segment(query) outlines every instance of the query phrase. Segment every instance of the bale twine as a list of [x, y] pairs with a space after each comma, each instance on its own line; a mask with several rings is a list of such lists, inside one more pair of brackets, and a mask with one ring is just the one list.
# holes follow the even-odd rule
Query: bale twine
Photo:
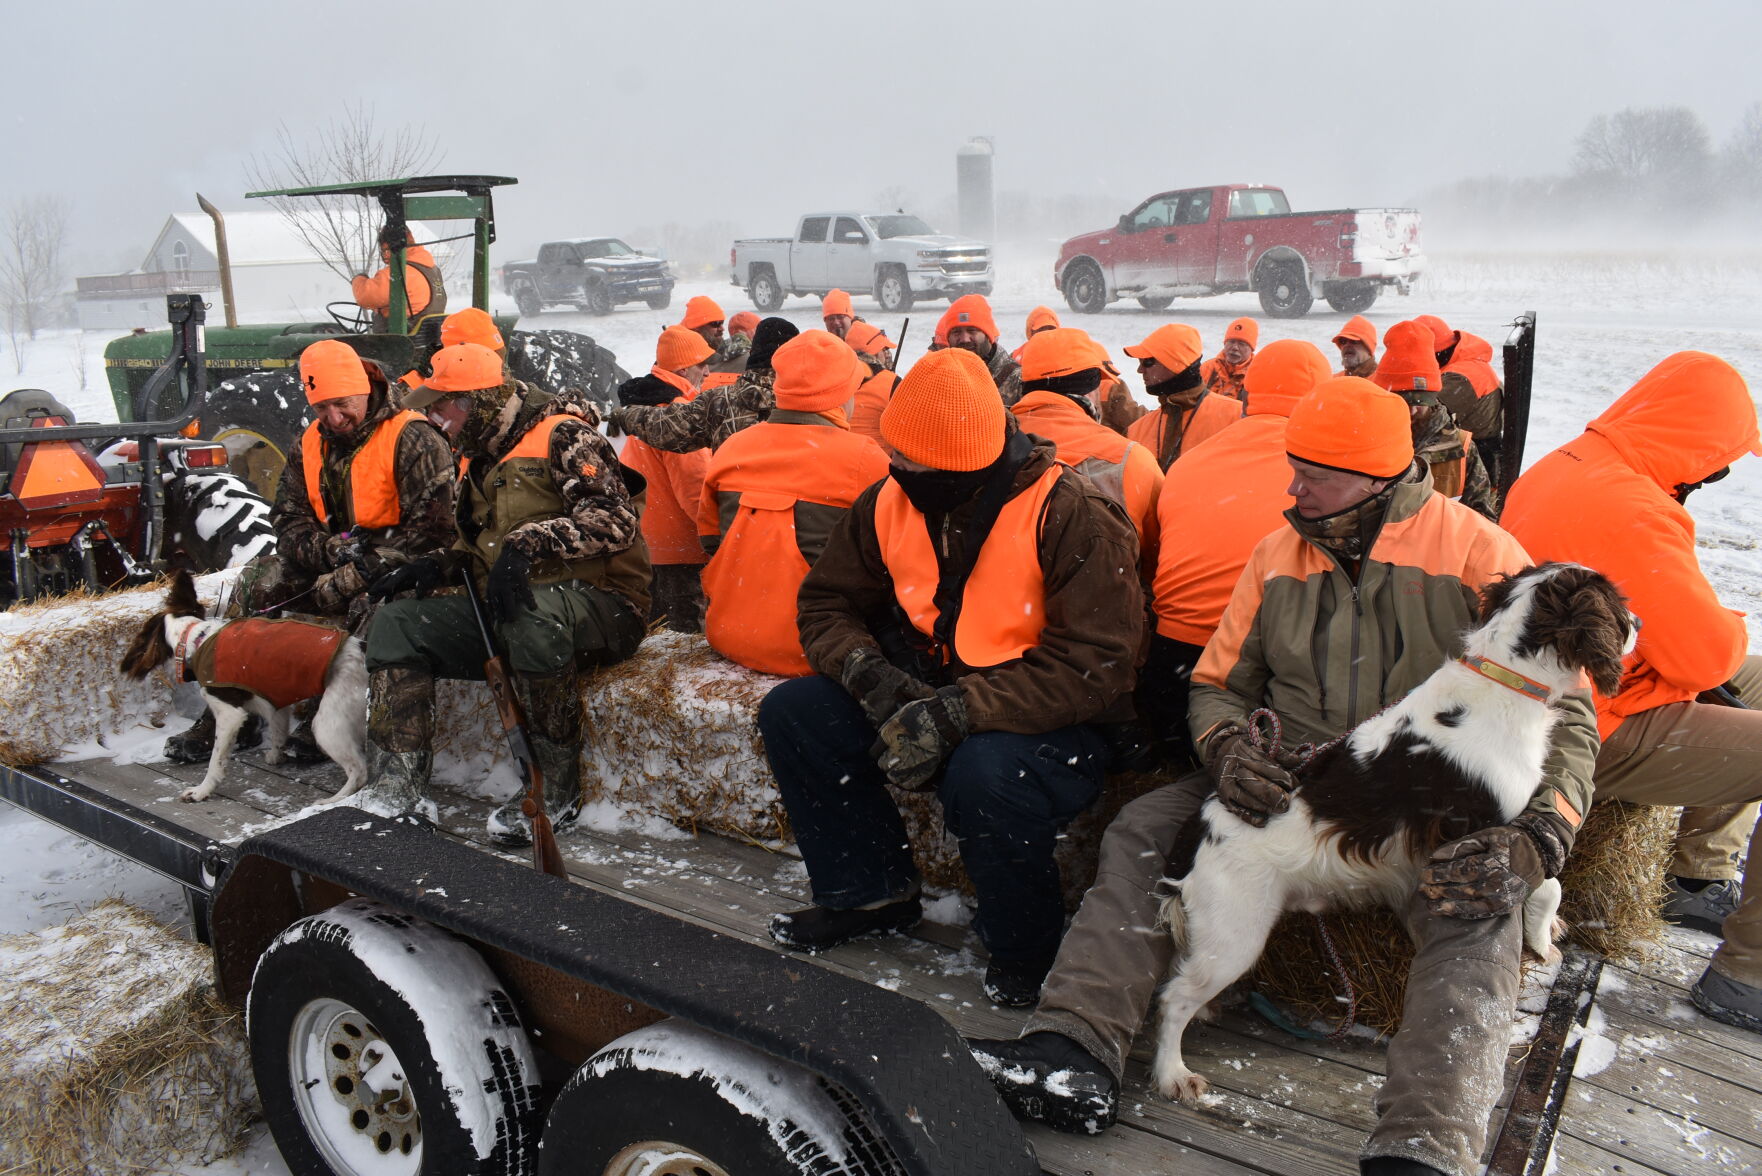
[[[1611, 957], [1643, 956], [1657, 950], [1666, 929], [1658, 913], [1664, 888], [1663, 877], [1673, 847], [1679, 809], [1604, 802], [1594, 805], [1578, 835], [1563, 881], [1562, 917], [1569, 923], [1567, 940]], [[1392, 1033], [1398, 1027], [1413, 947], [1400, 923], [1390, 911], [1332, 912], [1324, 918], [1357, 992], [1357, 1023], [1379, 1033]], [[1323, 946], [1311, 915], [1292, 913], [1281, 918], [1249, 979], [1251, 986], [1290, 1012], [1298, 1024], [1318, 1023], [1329, 1029], [1341, 1021], [1347, 1006], [1341, 1002], [1345, 989]]]
[[208, 1163], [239, 1149], [258, 1111], [241, 1018], [219, 1002], [212, 988], [208, 955], [137, 908], [108, 899], [70, 923], [46, 931], [0, 938], [0, 1171], [60, 1176], [75, 1174], [176, 1172], [189, 1162]]

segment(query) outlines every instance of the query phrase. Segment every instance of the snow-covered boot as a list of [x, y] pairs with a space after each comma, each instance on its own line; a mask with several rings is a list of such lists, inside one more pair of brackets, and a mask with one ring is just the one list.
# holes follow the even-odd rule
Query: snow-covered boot
[[[577, 747], [559, 744], [543, 736], [533, 734], [529, 737], [535, 759], [543, 775], [546, 809], [555, 832], [559, 833], [573, 825], [581, 809], [580, 753]], [[486, 832], [492, 842], [505, 847], [516, 848], [532, 844], [531, 823], [521, 807], [528, 794], [523, 787], [489, 815], [486, 822]]]
[[345, 802], [376, 815], [392, 817], [415, 812], [432, 822], [438, 822], [438, 810], [427, 794], [432, 758], [431, 751], [395, 751], [380, 746], [370, 740], [366, 749], [366, 783]]
[[1038, 1031], [1014, 1040], [966, 1039], [967, 1047], [1014, 1116], [1046, 1124], [1056, 1130], [1076, 1134], [1099, 1134], [1116, 1121], [1119, 1083], [1108, 1069], [1077, 1042], [1056, 1032]]
[[439, 815], [427, 795], [432, 763], [433, 677], [423, 670], [399, 667], [374, 671], [369, 676], [366, 781], [348, 802], [367, 811], [390, 817], [416, 810], [433, 821]]

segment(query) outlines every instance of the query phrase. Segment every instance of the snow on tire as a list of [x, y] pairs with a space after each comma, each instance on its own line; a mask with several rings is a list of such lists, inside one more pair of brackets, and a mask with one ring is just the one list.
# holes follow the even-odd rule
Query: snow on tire
[[572, 330], [513, 331], [508, 339], [508, 358], [511, 375], [552, 394], [572, 391], [606, 407], [616, 404], [616, 388], [630, 377], [619, 366], [613, 353], [586, 335]]
[[548, 1115], [538, 1166], [541, 1176], [674, 1176], [707, 1172], [737, 1176], [888, 1176], [899, 1169], [888, 1151], [865, 1127], [854, 1123], [818, 1078], [804, 1070], [686, 1022], [667, 1020], [618, 1038], [581, 1066], [555, 1100]]
[[242, 565], [259, 556], [274, 553], [277, 540], [269, 518], [270, 504], [245, 481], [228, 473], [187, 471], [167, 475], [165, 482], [166, 527], [165, 547], [168, 552], [182, 552], [193, 571], [204, 572]]
[[432, 925], [366, 899], [353, 899], [287, 927], [258, 960], [247, 1002], [247, 1030], [259, 1093], [274, 1140], [294, 1176], [483, 1176], [531, 1173], [540, 1083], [530, 1045], [512, 1003], [482, 959], [465, 943]]

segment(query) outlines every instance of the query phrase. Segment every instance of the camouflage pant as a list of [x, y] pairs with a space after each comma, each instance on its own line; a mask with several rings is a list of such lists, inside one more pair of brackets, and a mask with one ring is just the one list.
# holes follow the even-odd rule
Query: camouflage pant
[[278, 556], [268, 555], [252, 560], [240, 573], [225, 611], [227, 617], [251, 616], [284, 606], [288, 612], [343, 618], [348, 632], [359, 634], [379, 605], [365, 596], [366, 582], [360, 571], [351, 565], [320, 575], [293, 566]]

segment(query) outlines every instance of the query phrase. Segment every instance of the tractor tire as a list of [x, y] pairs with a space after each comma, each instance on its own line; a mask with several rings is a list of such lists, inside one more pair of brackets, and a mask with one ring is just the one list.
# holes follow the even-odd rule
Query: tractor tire
[[186, 471], [168, 474], [165, 479], [165, 518], [164, 551], [178, 564], [197, 574], [240, 566], [257, 557], [274, 553], [278, 544], [270, 519], [270, 503], [247, 483], [229, 473], [206, 471]]
[[1160, 312], [1167, 310], [1174, 300], [1174, 296], [1146, 296], [1136, 299], [1140, 306], [1147, 311]]
[[523, 285], [514, 292], [514, 298], [520, 317], [535, 317], [541, 314], [544, 308], [544, 303], [534, 288], [529, 285]]
[[631, 377], [619, 365], [614, 354], [583, 333], [561, 330], [525, 331], [515, 330], [507, 337], [507, 353], [510, 372], [515, 378], [554, 394], [568, 393], [584, 397], [605, 408], [616, 405], [616, 388]]
[[1107, 303], [1106, 286], [1099, 267], [1092, 261], [1085, 259], [1072, 263], [1065, 271], [1062, 285], [1068, 304], [1073, 311], [1086, 314], [1100, 313], [1105, 310]]
[[530, 1173], [540, 1088], [536, 1064], [513, 1003], [483, 960], [470, 947], [437, 927], [358, 897], [292, 924], [271, 943], [256, 966], [245, 1012], [251, 1059], [266, 1120], [280, 1153], [294, 1176], [509, 1176]]
[[888, 266], [878, 272], [874, 288], [874, 297], [884, 311], [891, 313], [906, 313], [913, 308], [915, 297], [905, 270], [898, 266]]
[[748, 293], [756, 309], [767, 314], [774, 312], [782, 307], [787, 296], [779, 283], [773, 271], [768, 267], [762, 267], [754, 270], [751, 275]]
[[294, 443], [308, 423], [307, 404], [297, 368], [253, 372], [222, 383], [211, 390], [200, 420], [203, 436], [227, 448], [231, 473], [245, 481], [263, 498], [274, 501], [281, 474]]
[[1348, 282], [1327, 283], [1324, 287], [1324, 296], [1330, 307], [1337, 312], [1345, 314], [1358, 314], [1367, 310], [1376, 302], [1381, 290], [1381, 285], [1373, 281], [1352, 281]]
[[1262, 310], [1272, 318], [1299, 318], [1307, 314], [1313, 304], [1314, 298], [1299, 265], [1293, 262], [1272, 262], [1262, 267], [1257, 273], [1256, 285]]
[[892, 1169], [874, 1162], [883, 1158], [857, 1143], [861, 1136], [817, 1077], [689, 1023], [668, 1020], [625, 1035], [584, 1063], [557, 1097], [549, 1112], [538, 1167], [540, 1176], [877, 1176]]

